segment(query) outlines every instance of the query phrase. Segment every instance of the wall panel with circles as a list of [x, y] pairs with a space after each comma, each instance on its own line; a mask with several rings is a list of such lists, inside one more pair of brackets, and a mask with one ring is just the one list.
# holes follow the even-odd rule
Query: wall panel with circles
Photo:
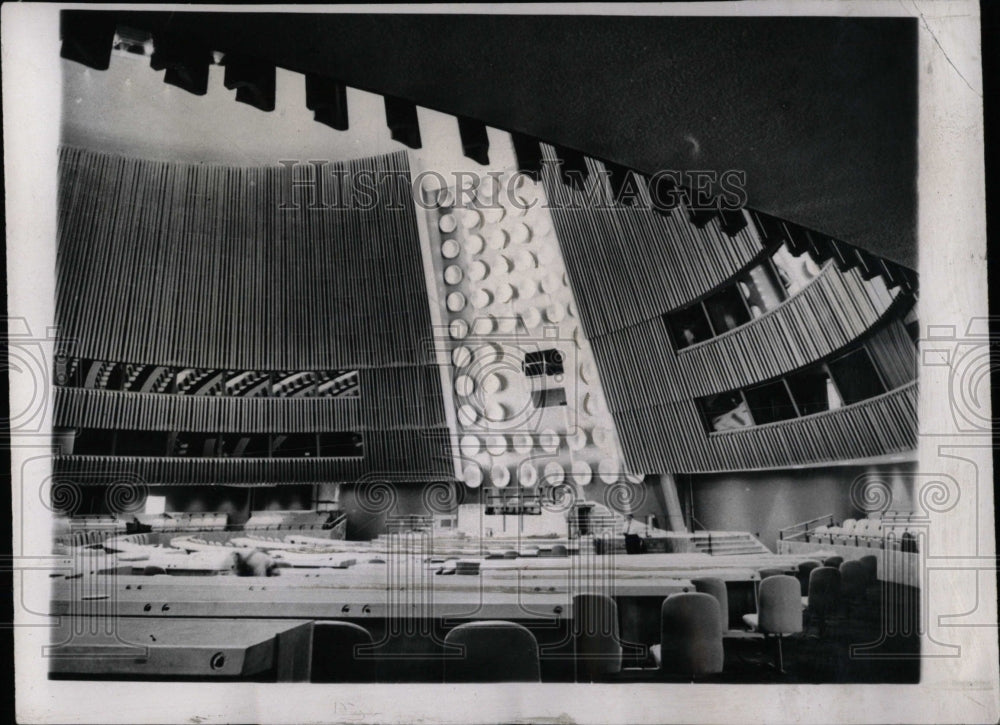
[[[452, 187], [439, 193], [436, 206], [426, 210], [436, 291], [447, 331], [436, 344], [444, 347], [451, 365], [462, 477], [468, 487], [530, 488], [553, 483], [575, 486], [581, 497], [599, 501], [601, 487], [628, 478], [620, 463], [623, 459], [590, 348], [580, 328], [574, 299], [542, 186], [512, 170], [482, 175], [464, 194]], [[533, 367], [525, 366], [529, 355], [559, 350], [561, 370]]]

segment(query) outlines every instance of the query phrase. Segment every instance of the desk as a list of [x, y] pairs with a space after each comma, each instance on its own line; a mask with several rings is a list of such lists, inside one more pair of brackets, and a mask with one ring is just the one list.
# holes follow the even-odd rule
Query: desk
[[76, 619], [64, 616], [53, 632], [52, 645], [46, 651], [52, 674], [83, 676], [114, 675], [133, 677], [155, 677], [244, 678], [257, 676], [273, 669], [278, 681], [308, 681], [311, 652], [312, 622], [292, 620], [243, 620], [119, 617], [104, 619]]

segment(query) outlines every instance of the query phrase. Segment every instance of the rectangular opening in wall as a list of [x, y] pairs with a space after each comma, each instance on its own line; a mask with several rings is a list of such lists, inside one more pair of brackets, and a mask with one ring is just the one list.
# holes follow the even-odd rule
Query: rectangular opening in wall
[[316, 374], [317, 378], [316, 387], [316, 395], [322, 397], [355, 398], [360, 396], [360, 386], [358, 370], [339, 370], [337, 371], [320, 371]]
[[839, 408], [841, 404], [841, 399], [837, 390], [825, 368], [821, 365], [815, 365], [798, 372], [787, 376], [786, 380], [802, 416]]
[[284, 371], [282, 372], [273, 372], [271, 378], [272, 393], [273, 397], [289, 398], [316, 397], [317, 373], [310, 371], [302, 371], [292, 372]]
[[360, 433], [350, 432], [329, 432], [319, 434], [319, 452], [322, 457], [349, 457], [358, 458], [364, 456], [364, 444], [363, 437]]
[[142, 456], [163, 457], [168, 454], [169, 434], [165, 432], [155, 431], [144, 431], [125, 430], [117, 432], [116, 455], [123, 456]]
[[758, 425], [785, 420], [797, 417], [796, 409], [783, 382], [779, 380], [745, 389], [744, 393], [752, 415]]
[[549, 376], [563, 374], [564, 370], [563, 364], [564, 360], [562, 353], [556, 349], [548, 349], [540, 351], [526, 352], [522, 366], [525, 376], [532, 377], [544, 375]]
[[176, 390], [177, 394], [191, 395], [220, 396], [225, 394], [224, 371], [188, 368], [178, 369], [176, 381]]
[[114, 449], [114, 439], [115, 431], [103, 429], [79, 429], [76, 433], [73, 448], [73, 455], [113, 455]]
[[227, 434], [221, 437], [220, 446], [220, 453], [223, 457], [242, 458], [267, 458], [269, 454], [269, 436], [265, 434]]
[[705, 307], [711, 320], [713, 327], [717, 334], [721, 334], [744, 324], [750, 320], [750, 314], [736, 285], [726, 287], [705, 300]]
[[713, 336], [712, 330], [702, 307], [700, 303], [693, 306], [670, 313], [663, 316], [676, 348], [681, 349], [709, 339]]
[[533, 403], [536, 408], [541, 408], [559, 406], [565, 406], [567, 402], [566, 394], [564, 388], [552, 388], [532, 391], [532, 399]]
[[755, 318], [776, 307], [786, 298], [785, 289], [778, 280], [772, 265], [766, 259], [765, 262], [756, 266], [740, 277], [737, 284], [739, 290], [749, 308], [751, 317]]
[[214, 457], [219, 455], [218, 448], [219, 436], [213, 433], [209, 434], [203, 433], [179, 433], [176, 437], [172, 451], [172, 456], [193, 458]]
[[316, 457], [318, 453], [317, 436], [311, 433], [299, 434], [275, 435], [272, 439], [272, 456], [294, 458]]
[[225, 395], [233, 397], [258, 398], [271, 396], [271, 380], [269, 372], [253, 371], [227, 371], [225, 378]]
[[849, 405], [884, 393], [885, 389], [867, 352], [864, 348], [859, 348], [839, 357], [829, 360], [828, 366], [845, 405]]
[[713, 396], [709, 396], [696, 401], [702, 414], [704, 422], [708, 431], [722, 431], [738, 429], [754, 425], [754, 420], [745, 402], [738, 392], [730, 392]]

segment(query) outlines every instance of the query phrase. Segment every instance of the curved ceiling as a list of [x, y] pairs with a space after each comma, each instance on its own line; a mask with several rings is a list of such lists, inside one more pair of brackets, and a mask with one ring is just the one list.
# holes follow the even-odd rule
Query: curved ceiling
[[364, 15], [296, 13], [120, 12], [119, 22], [154, 32], [168, 30], [223, 52], [239, 52], [267, 59], [288, 70], [326, 74], [354, 87], [399, 96], [440, 111], [473, 117], [499, 128], [517, 131], [650, 173], [663, 169], [745, 170], [750, 206], [819, 231], [911, 267], [916, 267], [917, 80], [917, 27], [914, 19], [655, 17], [470, 15]]

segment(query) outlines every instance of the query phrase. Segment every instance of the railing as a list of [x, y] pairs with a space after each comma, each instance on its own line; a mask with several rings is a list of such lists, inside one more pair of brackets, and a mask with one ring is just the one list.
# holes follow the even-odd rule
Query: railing
[[807, 521], [794, 524], [779, 531], [779, 540], [794, 540], [805, 537], [808, 533], [810, 527], [815, 528], [821, 525], [831, 526], [835, 520], [833, 514], [826, 514]]

